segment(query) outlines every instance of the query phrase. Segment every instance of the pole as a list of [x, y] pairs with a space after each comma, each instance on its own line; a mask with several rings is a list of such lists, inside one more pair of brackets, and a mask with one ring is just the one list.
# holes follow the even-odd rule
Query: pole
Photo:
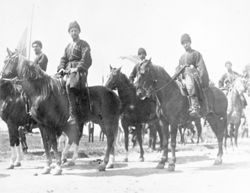
[[31, 16], [30, 27], [30, 32], [29, 36], [30, 34], [29, 38], [28, 49], [29, 50], [28, 53], [28, 60], [30, 60], [31, 45], [32, 30], [33, 24], [34, 10], [35, 6], [33, 3], [32, 8]]

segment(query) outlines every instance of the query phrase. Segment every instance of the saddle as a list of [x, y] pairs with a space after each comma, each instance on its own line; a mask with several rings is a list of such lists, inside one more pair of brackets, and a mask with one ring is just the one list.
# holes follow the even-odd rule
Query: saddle
[[[200, 84], [199, 85], [199, 81], [195, 81], [196, 93], [196, 95], [198, 99], [201, 109], [202, 114], [207, 114], [213, 112], [213, 105], [208, 103], [208, 97], [211, 97], [208, 95], [211, 95], [209, 91], [209, 88], [202, 88]], [[182, 95], [187, 97], [189, 98], [188, 92], [185, 85], [182, 81], [176, 80], [176, 82], [180, 90]], [[190, 104], [190, 101], [189, 102]]]

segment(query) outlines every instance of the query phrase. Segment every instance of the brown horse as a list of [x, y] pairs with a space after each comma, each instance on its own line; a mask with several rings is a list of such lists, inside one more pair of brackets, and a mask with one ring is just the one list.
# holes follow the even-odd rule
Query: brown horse
[[[246, 106], [245, 102], [245, 98], [243, 98], [243, 93], [247, 91], [247, 83], [245, 78], [239, 77], [234, 81], [234, 82], [231, 88], [228, 92], [227, 96], [228, 100], [227, 118], [229, 129], [229, 135], [231, 139], [231, 145], [233, 145], [233, 137], [236, 148], [238, 145], [238, 131], [241, 123], [241, 119], [243, 115], [243, 110]], [[225, 137], [225, 141], [224, 143], [226, 148], [226, 143], [228, 135], [228, 132], [226, 132]]]
[[[67, 150], [63, 152], [63, 156], [73, 142], [78, 146], [82, 133], [82, 129], [85, 122], [92, 121], [100, 125], [107, 137], [107, 147], [104, 162], [99, 167], [99, 171], [104, 171], [109, 161], [110, 154], [114, 157], [114, 142], [117, 131], [119, 118], [120, 102], [118, 97], [116, 94], [105, 87], [97, 86], [89, 87], [89, 96], [92, 102], [86, 101], [86, 97], [81, 97], [87, 95], [88, 91], [86, 87], [79, 95], [78, 105], [80, 105], [81, 112], [79, 112], [81, 116], [79, 126], [80, 130], [77, 130], [75, 126], [68, 124], [67, 120], [69, 116], [68, 101], [63, 83], [60, 79], [47, 75], [44, 71], [37, 67], [29, 64], [31, 63], [22, 56], [14, 53], [5, 61], [5, 65], [2, 72], [2, 76], [5, 78], [13, 78], [18, 77], [20, 83], [24, 91], [28, 97], [31, 103], [31, 115], [37, 122], [40, 125], [44, 128], [41, 133], [47, 158], [47, 166], [45, 169], [44, 173], [49, 173], [52, 160], [50, 153], [51, 146], [53, 150], [57, 161], [57, 166], [54, 174], [61, 174], [61, 161], [59, 153], [57, 149], [57, 137], [61, 135], [63, 130], [69, 138], [69, 144], [66, 146]], [[91, 112], [89, 108], [91, 105]]]
[[133, 84], [129, 80], [126, 75], [121, 72], [121, 68], [112, 68], [110, 65], [110, 72], [109, 77], [106, 83], [106, 87], [107, 87], [113, 90], [117, 89], [122, 105], [121, 110], [121, 124], [123, 128], [124, 132], [125, 142], [126, 157], [125, 157], [124, 161], [128, 162], [128, 148], [129, 142], [128, 138], [129, 134], [129, 127], [134, 126], [135, 128], [133, 137], [137, 139], [139, 143], [140, 149], [140, 155], [139, 160], [144, 162], [144, 152], [142, 142], [142, 123], [148, 123], [156, 119], [156, 104], [153, 99], [149, 98], [142, 100], [136, 96], [136, 90]]
[[[22, 127], [27, 126], [30, 120], [30, 116], [27, 114], [25, 106], [26, 102], [22, 96], [20, 87], [16, 86], [12, 82], [1, 79], [0, 80], [0, 116], [2, 119], [6, 124], [8, 128], [9, 135], [9, 139], [11, 151], [11, 157], [10, 164], [7, 169], [14, 169], [14, 167], [18, 167], [21, 166], [21, 160], [20, 141], [19, 137], [22, 137], [19, 131], [19, 127]], [[22, 142], [22, 138], [21, 138], [21, 142]]]
[[[189, 104], [187, 96], [183, 96], [177, 84], [168, 74], [163, 67], [157, 66], [152, 64], [151, 60], [147, 60], [141, 64], [139, 69], [137, 73], [137, 80], [136, 84], [137, 90], [137, 94], [143, 96], [143, 97], [148, 96], [155, 95], [157, 99], [160, 110], [160, 119], [163, 126], [163, 152], [161, 160], [158, 164], [157, 168], [164, 168], [166, 160], [168, 162], [168, 151], [169, 129], [169, 124], [171, 127], [170, 131], [171, 141], [171, 146], [172, 158], [169, 162], [169, 166], [168, 167], [171, 172], [175, 169], [176, 155], [175, 156], [176, 143], [176, 138], [178, 125], [186, 122], [189, 118], [188, 112]], [[225, 95], [222, 91], [215, 87], [209, 87], [209, 89], [205, 91], [209, 105], [213, 107], [213, 112], [208, 113], [203, 110], [203, 115], [209, 123], [217, 138], [219, 148], [215, 164], [222, 164], [223, 146], [223, 139], [227, 121], [227, 99]]]

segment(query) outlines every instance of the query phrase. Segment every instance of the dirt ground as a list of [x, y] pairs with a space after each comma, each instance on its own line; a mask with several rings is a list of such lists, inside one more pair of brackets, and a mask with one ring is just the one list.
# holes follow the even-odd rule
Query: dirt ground
[[[234, 149], [230, 148], [226, 151], [223, 160], [222, 166], [214, 166], [213, 162], [217, 152], [216, 145], [214, 142], [198, 144], [200, 145], [192, 144], [182, 145], [178, 144], [177, 149], [177, 163], [175, 172], [169, 172], [166, 167], [164, 170], [154, 169], [161, 155], [160, 151], [150, 152], [145, 145], [145, 162], [139, 162], [138, 148], [133, 149], [129, 156], [129, 163], [122, 162], [125, 153], [121, 150], [117, 152], [115, 168], [100, 173], [96, 170], [98, 163], [94, 161], [104, 154], [99, 154], [93, 153], [87, 158], [81, 158], [76, 162], [76, 166], [68, 168], [63, 168], [63, 172], [62, 176], [42, 175], [40, 173], [44, 164], [44, 157], [32, 153], [24, 156], [21, 167], [10, 170], [5, 169], [8, 165], [8, 161], [9, 151], [5, 154], [1, 154], [0, 165], [0, 192], [3, 193], [13, 192], [18, 193], [48, 193], [77, 192], [98, 193], [103, 192], [108, 193], [119, 192], [123, 193], [132, 192], [136, 193], [143, 192], [157, 193], [158, 192], [182, 193], [195, 192], [203, 193], [240, 192], [249, 192], [250, 172], [250, 138], [239, 139], [239, 147]], [[103, 151], [105, 142], [99, 142], [98, 145], [88, 143], [92, 148], [99, 146], [98, 151]]]

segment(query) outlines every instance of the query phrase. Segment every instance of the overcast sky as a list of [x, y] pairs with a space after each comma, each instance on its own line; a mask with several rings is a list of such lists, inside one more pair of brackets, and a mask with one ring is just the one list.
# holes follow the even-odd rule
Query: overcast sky
[[[139, 47], [144, 47], [154, 63], [165, 67], [167, 72], [172, 75], [181, 55], [185, 52], [180, 44], [180, 36], [184, 33], [190, 33], [192, 40], [192, 47], [200, 52], [203, 56], [207, 66], [211, 80], [217, 83], [219, 77], [225, 72], [224, 63], [228, 60], [232, 61], [234, 69], [241, 73], [244, 66], [250, 62], [250, 0], [190, 0], [186, 1], [174, 0], [92, 0], [33, 0], [0, 0], [0, 22], [1, 26], [0, 35], [0, 61], [2, 66], [3, 60], [6, 54], [6, 47], [15, 48], [26, 26], [29, 26], [31, 18], [32, 7], [34, 4], [34, 13], [32, 37], [32, 41], [37, 40], [41, 40], [44, 46], [43, 50], [47, 55], [49, 59], [48, 70], [48, 74], [54, 74], [61, 57], [66, 46], [71, 40], [67, 30], [70, 21], [77, 20], [82, 29], [80, 36], [90, 44], [92, 51], [93, 64], [89, 72], [89, 85], [101, 84], [101, 77], [108, 73], [110, 64], [117, 66], [123, 66], [123, 71], [127, 74], [132, 70], [133, 64], [128, 61], [121, 61], [118, 56], [136, 54]], [[30, 59], [34, 59], [33, 51]]]

